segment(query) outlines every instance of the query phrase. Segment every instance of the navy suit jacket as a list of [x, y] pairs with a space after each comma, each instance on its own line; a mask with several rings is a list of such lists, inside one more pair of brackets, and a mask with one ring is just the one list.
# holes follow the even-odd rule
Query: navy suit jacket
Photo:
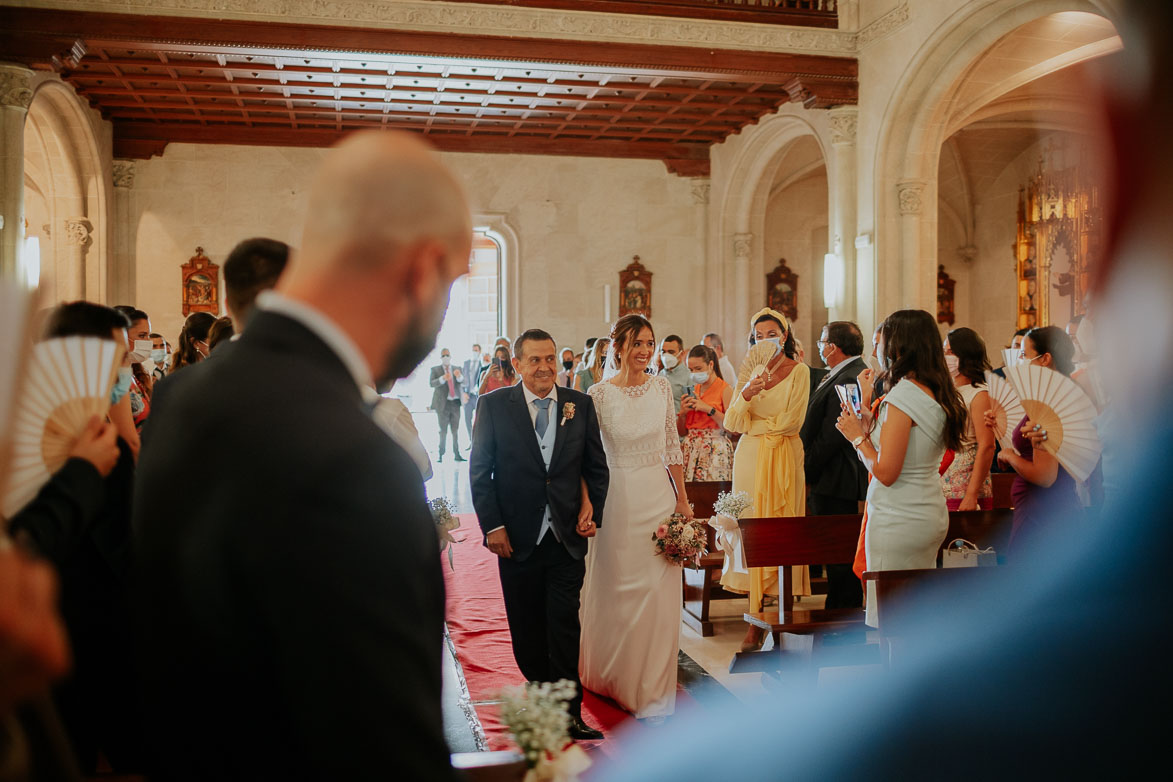
[[803, 443], [806, 481], [812, 493], [843, 499], [863, 500], [867, 495], [867, 473], [848, 440], [834, 427], [842, 409], [836, 387], [856, 384], [858, 375], [867, 367], [860, 357], [854, 357], [828, 382], [812, 392], [800, 436]]
[[[521, 383], [479, 397], [473, 433], [473, 446], [470, 458], [470, 479], [473, 501], [481, 528], [486, 533], [504, 525], [516, 560], [525, 560], [536, 546], [547, 503], [552, 511], [552, 522], [570, 554], [577, 560], [585, 557], [588, 542], [575, 531], [581, 500], [581, 481], [585, 479], [596, 525], [601, 521], [610, 478], [593, 403], [588, 395], [566, 388], [557, 388], [557, 411], [549, 422], [558, 428], [548, 471], [543, 461]], [[574, 403], [575, 415], [562, 424], [566, 402]]]

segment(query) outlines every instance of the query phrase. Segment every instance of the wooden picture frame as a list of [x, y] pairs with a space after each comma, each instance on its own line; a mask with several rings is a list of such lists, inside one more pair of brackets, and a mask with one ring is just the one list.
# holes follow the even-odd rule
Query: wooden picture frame
[[953, 326], [956, 320], [955, 313], [955, 289], [956, 281], [949, 276], [943, 265], [939, 265], [937, 276], [937, 322]]
[[634, 255], [631, 263], [624, 269], [619, 272], [619, 317], [631, 314], [638, 314], [650, 320], [652, 316], [651, 298], [652, 292], [652, 273], [647, 270], [640, 261], [640, 256]]
[[781, 313], [792, 322], [798, 319], [797, 303], [798, 276], [789, 268], [785, 259], [780, 257], [777, 267], [766, 275], [767, 306]]
[[185, 317], [194, 312], [207, 312], [220, 316], [220, 268], [206, 256], [202, 247], [197, 247], [194, 256], [181, 266], [181, 280], [182, 312]]

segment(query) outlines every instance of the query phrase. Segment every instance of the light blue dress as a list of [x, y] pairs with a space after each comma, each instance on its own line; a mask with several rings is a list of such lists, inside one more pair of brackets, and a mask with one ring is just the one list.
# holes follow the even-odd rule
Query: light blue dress
[[[867, 497], [868, 519], [865, 536], [865, 550], [868, 571], [935, 568], [937, 555], [948, 529], [948, 512], [940, 481], [939, 469], [945, 449], [943, 438], [946, 417], [944, 410], [936, 400], [906, 378], [895, 385], [883, 400], [872, 436], [873, 445], [879, 450], [882, 430], [892, 406], [898, 408], [913, 420], [902, 470], [896, 481], [889, 487], [874, 479], [870, 483]], [[876, 626], [874, 583], [868, 583], [866, 624]]]

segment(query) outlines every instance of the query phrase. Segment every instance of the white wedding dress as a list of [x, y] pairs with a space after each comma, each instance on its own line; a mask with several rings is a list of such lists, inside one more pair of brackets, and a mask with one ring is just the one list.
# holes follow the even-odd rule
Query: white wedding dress
[[610, 473], [610, 483], [601, 526], [589, 544], [580, 613], [581, 627], [580, 675], [584, 688], [611, 698], [639, 718], [664, 716], [674, 713], [682, 601], [681, 568], [656, 555], [652, 538], [656, 527], [675, 511], [676, 498], [666, 465], [683, 465], [670, 386], [664, 377], [651, 377], [643, 385], [623, 389], [605, 381], [589, 388], [595, 406]]

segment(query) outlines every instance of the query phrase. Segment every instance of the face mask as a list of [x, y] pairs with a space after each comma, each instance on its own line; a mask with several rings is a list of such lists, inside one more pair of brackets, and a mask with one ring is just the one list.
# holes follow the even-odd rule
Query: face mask
[[661, 361], [665, 369], [668, 370], [674, 369], [678, 364], [678, 360], [673, 354], [667, 353], [661, 353]]
[[777, 349], [776, 352], [780, 351], [782, 347], [781, 337], [771, 337], [758, 340], [758, 343], [770, 343], [774, 344]]
[[130, 388], [132, 379], [132, 373], [130, 367], [120, 367], [117, 374], [117, 378], [111, 392], [111, 402], [112, 406], [117, 404], [128, 392]]
[[442, 365], [446, 367], [450, 365], [451, 361], [450, 356], [442, 356], [441, 361]]
[[690, 372], [690, 382], [695, 385], [702, 385], [709, 380], [709, 372]]
[[956, 377], [959, 373], [959, 358], [955, 355], [947, 354], [945, 357], [945, 362], [951, 376]]
[[165, 361], [167, 356], [165, 348], [159, 348], [150, 350], [150, 358], [156, 365], [162, 365]]
[[573, 366], [574, 363], [573, 360], [566, 360], [562, 362], [562, 364], [565, 370], [569, 371]]
[[150, 340], [134, 340], [132, 349], [129, 353], [129, 358], [132, 363], [140, 363], [146, 360], [150, 356], [153, 349], [153, 342]]

